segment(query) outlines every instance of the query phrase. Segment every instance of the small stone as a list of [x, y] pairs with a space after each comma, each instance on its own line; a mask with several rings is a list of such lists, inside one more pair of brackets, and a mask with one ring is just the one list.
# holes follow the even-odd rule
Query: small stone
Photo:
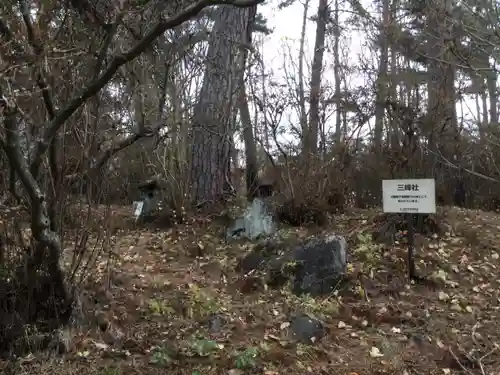
[[290, 326], [292, 337], [296, 340], [305, 344], [310, 344], [315, 342], [326, 334], [326, 330], [323, 325], [321, 321], [312, 318], [304, 314], [299, 316], [293, 317], [290, 321]]
[[442, 291], [440, 291], [438, 295], [438, 299], [441, 301], [445, 301], [449, 300], [450, 296], [446, 293]]
[[108, 318], [104, 312], [99, 312], [96, 316], [96, 323], [100, 330], [103, 332], [107, 331], [110, 326], [110, 322]]
[[382, 357], [383, 355], [377, 347], [371, 347], [370, 354], [371, 357], [373, 358]]
[[225, 318], [223, 316], [219, 315], [214, 315], [210, 317], [209, 317], [207, 322], [208, 328], [211, 333], [219, 333], [222, 329], [226, 322]]

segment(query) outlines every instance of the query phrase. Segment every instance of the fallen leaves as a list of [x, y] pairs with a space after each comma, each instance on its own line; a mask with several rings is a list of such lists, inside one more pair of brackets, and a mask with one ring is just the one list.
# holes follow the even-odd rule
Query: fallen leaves
[[370, 357], [375, 358], [383, 357], [383, 355], [378, 348], [373, 346], [370, 350], [369, 353]]
[[[418, 373], [452, 375], [456, 369], [437, 360], [452, 345], [461, 345], [469, 351], [500, 340], [500, 329], [496, 329], [500, 316], [500, 271], [493, 261], [500, 259], [500, 249], [480, 250], [470, 247], [459, 235], [421, 240], [423, 249], [416, 254], [419, 267], [431, 278], [440, 281], [439, 288], [431, 289], [406, 282], [406, 248], [404, 242], [384, 251], [373, 243], [364, 228], [370, 227], [370, 220], [356, 221], [356, 228], [343, 228], [355, 233], [361, 243], [350, 259], [349, 271], [356, 270], [356, 282], [325, 299], [291, 295], [286, 289], [277, 291], [261, 289], [243, 296], [231, 287], [237, 279], [233, 271], [236, 258], [249, 249], [253, 244], [224, 244], [205, 223], [203, 228], [185, 225], [161, 232], [143, 230], [124, 232], [117, 236], [113, 251], [120, 255], [111, 263], [122, 280], [119, 287], [112, 287], [105, 309], [114, 325], [120, 325], [126, 337], [120, 341], [133, 340], [136, 344], [127, 355], [120, 352], [120, 359], [125, 365], [133, 363], [144, 375], [155, 374], [150, 367], [159, 368], [167, 374], [181, 355], [186, 374], [219, 374], [242, 375], [246, 373], [240, 366], [254, 366], [265, 375], [302, 375], [306, 372], [318, 373], [335, 363], [343, 374], [362, 375], [375, 372], [366, 372], [366, 363], [383, 373], [411, 374]], [[325, 338], [298, 345], [289, 338], [291, 313], [312, 314], [327, 324], [329, 331]], [[78, 348], [76, 356], [80, 362], [102, 361], [103, 353], [111, 354], [119, 344], [109, 343], [101, 335], [88, 340]], [[302, 227], [297, 233], [287, 229], [286, 235], [293, 241], [308, 235]], [[101, 258], [99, 268], [104, 278], [109, 267], [109, 259]], [[127, 319], [113, 319], [119, 309], [125, 309]], [[220, 323], [206, 324], [215, 315], [224, 316]], [[500, 361], [493, 353], [488, 359], [500, 369]], [[464, 224], [488, 228], [472, 219]], [[178, 348], [173, 352], [165, 346], [174, 342]], [[491, 230], [488, 235], [500, 240], [500, 236]], [[389, 292], [389, 279], [396, 281]], [[475, 229], [479, 241], [482, 234]]]
[[290, 327], [290, 322], [284, 322], [280, 324], [280, 329], [283, 330], [289, 327]]

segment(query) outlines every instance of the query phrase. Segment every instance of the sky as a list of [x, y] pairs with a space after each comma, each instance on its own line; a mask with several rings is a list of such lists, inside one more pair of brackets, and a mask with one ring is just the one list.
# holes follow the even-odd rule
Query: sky
[[[267, 18], [268, 26], [275, 31], [266, 37], [261, 50], [266, 68], [272, 70], [275, 78], [281, 77], [284, 81], [283, 65], [287, 59], [290, 63], [290, 57], [283, 57], [290, 53], [293, 54], [293, 64], [297, 67], [304, 6], [304, 0], [296, 0], [293, 5], [283, 9], [278, 9], [277, 5], [280, 0], [269, 0], [258, 10]], [[362, 32], [351, 30], [342, 34], [341, 49], [345, 46], [347, 58], [351, 64], [359, 62], [359, 55], [367, 52], [367, 41]], [[313, 55], [315, 39], [316, 26], [313, 21], [308, 20], [306, 28], [305, 57], [305, 68], [308, 75], [303, 79], [307, 89], [310, 77], [310, 67]], [[324, 71], [322, 79], [322, 84], [334, 85], [333, 56], [327, 49], [324, 55]], [[348, 79], [350, 86], [367, 86], [372, 84], [368, 79], [359, 74], [351, 74]], [[298, 125], [298, 114], [292, 109], [288, 115], [283, 117], [284, 128], [286, 123], [291, 122]], [[309, 0], [308, 17], [316, 16], [319, 0]], [[283, 142], [297, 144], [298, 140], [289, 132], [284, 132], [280, 138]], [[331, 114], [325, 128], [327, 132], [335, 129], [335, 116]], [[339, 15], [341, 27], [347, 24], [345, 20], [350, 13], [341, 10]], [[346, 2], [339, 0], [341, 8], [347, 8]], [[364, 127], [363, 132], [369, 132], [369, 127]], [[371, 8], [371, 3], [366, 5], [367, 9]], [[333, 38], [328, 38], [331, 46]], [[369, 0], [362, 0], [362, 2], [369, 2]], [[377, 17], [375, 12], [372, 17]], [[289, 69], [291, 64], [287, 64]], [[332, 112], [335, 107], [331, 107]]]
[[[293, 5], [283, 9], [278, 9], [277, 5], [280, 0], [272, 0], [261, 6], [260, 11], [267, 19], [268, 25], [273, 31], [270, 35], [265, 37], [261, 52], [266, 68], [272, 70], [276, 78], [281, 77], [284, 81], [284, 76], [283, 67], [285, 63], [285, 54], [289, 52], [293, 53], [294, 64], [297, 64], [298, 57], [304, 7], [304, 0], [296, 0]], [[315, 40], [315, 30], [316, 26], [313, 21], [308, 21], [306, 28], [305, 51], [306, 57], [305, 68], [308, 72], [312, 59]], [[361, 51], [361, 44], [362, 38], [356, 38], [356, 42], [351, 46], [349, 54], [354, 57]], [[316, 15], [319, 0], [309, 0], [308, 17]], [[333, 73], [331, 69], [325, 69], [325, 79], [331, 79], [333, 82]], [[298, 123], [298, 117], [295, 113], [291, 113], [290, 120]], [[294, 137], [286, 133], [282, 135], [286, 141], [290, 141]], [[330, 54], [325, 54], [324, 58], [325, 66], [329, 64]], [[305, 78], [305, 83], [308, 84], [309, 74]]]
[[[267, 63], [277, 68], [282, 67], [283, 59], [280, 51], [282, 43], [288, 41], [294, 43], [298, 52], [298, 45], [300, 38], [301, 29], [302, 25], [303, 9], [302, 1], [297, 0], [293, 5], [283, 9], [277, 9], [276, 5], [277, 1], [273, 1], [268, 4], [263, 5], [260, 10], [267, 19], [269, 27], [274, 30], [272, 34], [267, 37], [264, 46], [265, 52], [264, 57]], [[306, 32], [306, 47], [308, 51], [312, 51], [314, 44], [314, 40], [315, 26], [313, 22], [308, 22]], [[315, 14], [314, 10], [317, 9], [317, 0], [311, 0], [312, 5], [309, 10], [310, 15]]]
[[[264, 57], [266, 63], [276, 68], [281, 68], [283, 63], [282, 44], [285, 43], [292, 45], [298, 54], [299, 45], [302, 23], [304, 0], [296, 0], [294, 4], [284, 9], [277, 9], [278, 0], [272, 0], [261, 6], [259, 10], [267, 19], [268, 26], [275, 31], [266, 38], [264, 45], [265, 52]], [[312, 57], [312, 52], [314, 47], [316, 26], [313, 21], [308, 21], [306, 29], [306, 51], [309, 61]], [[362, 50], [362, 44], [366, 41], [360, 32], [354, 34], [350, 42], [350, 56], [356, 57]], [[309, 3], [308, 17], [316, 16], [319, 0], [310, 0]], [[339, 17], [345, 18], [345, 14]]]
[[[304, 0], [296, 0], [294, 4], [284, 9], [277, 9], [278, 0], [271, 0], [260, 6], [259, 11], [268, 19], [268, 26], [275, 31], [264, 40], [262, 51], [263, 59], [266, 66], [274, 71], [275, 77], [283, 77], [282, 69], [284, 62], [284, 44], [288, 45], [297, 60], [302, 22]], [[343, 34], [344, 42], [347, 47], [347, 57], [349, 64], [357, 64], [360, 60], [360, 54], [366, 56], [369, 52], [367, 46], [368, 41], [363, 32], [350, 30]], [[308, 20], [306, 31], [306, 65], [310, 66], [315, 39], [315, 23]], [[471, 119], [476, 117], [474, 111], [475, 101], [471, 98], [463, 101], [462, 105], [457, 103], [457, 115]], [[333, 74], [333, 55], [327, 52], [324, 57], [325, 70], [322, 82], [334, 83]], [[354, 86], [362, 85], [366, 86], [373, 84], [359, 74], [351, 77], [349, 85]], [[310, 0], [308, 16], [316, 15], [319, 0]], [[370, 15], [375, 18], [379, 17], [370, 0], [360, 0], [366, 8], [375, 11]], [[348, 25], [345, 21], [349, 13], [345, 10], [340, 16], [342, 25]], [[331, 117], [326, 129], [334, 129], [334, 116]], [[291, 121], [298, 122], [297, 116], [292, 114]], [[284, 139], [289, 140], [294, 137], [285, 134]], [[305, 78], [305, 83], [308, 84], [309, 74]], [[376, 55], [371, 58], [376, 60]]]

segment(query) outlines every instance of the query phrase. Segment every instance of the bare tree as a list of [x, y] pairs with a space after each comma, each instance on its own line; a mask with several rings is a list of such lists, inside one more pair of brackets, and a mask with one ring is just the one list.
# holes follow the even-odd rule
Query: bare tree
[[309, 119], [308, 130], [306, 134], [305, 151], [315, 155], [317, 149], [318, 135], [320, 123], [319, 107], [321, 91], [321, 79], [323, 71], [323, 61], [325, 46], [326, 27], [329, 16], [329, 6], [327, 0], [320, 0], [319, 2], [316, 23], [316, 33], [310, 85], [310, 91], [309, 102], [310, 106], [309, 111]]
[[377, 153], [381, 153], [382, 137], [384, 129], [384, 123], [385, 109], [387, 98], [388, 76], [387, 78], [389, 48], [388, 35], [388, 31], [390, 27], [390, 5], [389, 0], [382, 0], [382, 19], [380, 25], [380, 59], [378, 65], [378, 74], [376, 82], [377, 85], [376, 90], [375, 117], [374, 142], [374, 146]]
[[240, 69], [240, 74], [238, 104], [240, 119], [242, 126], [243, 139], [245, 147], [245, 174], [247, 197], [251, 199], [254, 195], [258, 179], [259, 166], [258, 162], [256, 142], [253, 130], [253, 126], [250, 113], [248, 99], [246, 91], [245, 72], [247, 67], [248, 53], [252, 43], [252, 26], [255, 19], [255, 13], [249, 17], [247, 26], [245, 31], [242, 35], [242, 48], [239, 65]]
[[[55, 297], [57, 305], [62, 304], [63, 311], [70, 310], [71, 297], [65, 287], [64, 276], [60, 261], [62, 250], [61, 238], [56, 226], [57, 218], [54, 208], [62, 197], [58, 187], [64, 179], [84, 178], [98, 172], [115, 154], [142, 138], [156, 135], [163, 123], [146, 123], [150, 119], [136, 117], [130, 132], [116, 132], [119, 136], [98, 148], [100, 153], [92, 157], [83, 169], [79, 169], [76, 176], [63, 176], [59, 161], [61, 142], [68, 130], [68, 126], [96, 96], [102, 95], [116, 76], [122, 74], [126, 65], [148, 51], [153, 43], [170, 30], [193, 18], [207, 7], [219, 4], [232, 4], [245, 13], [244, 8], [256, 5], [260, 0], [244, 0], [224, 1], [200, 0], [180, 9], [168, 10], [170, 17], [155, 13], [158, 9], [144, 8], [144, 15], [154, 22], [146, 33], [142, 34], [140, 27], [136, 28], [137, 12], [128, 2], [110, 3], [103, 11], [87, 7], [88, 3], [78, 3], [77, 12], [83, 17], [81, 24], [72, 11], [62, 4], [41, 5], [22, 0], [1, 3], [0, 30], [0, 119], [3, 124], [0, 145], [5, 153], [12, 171], [11, 177], [17, 179], [11, 185], [11, 195], [25, 204], [29, 211], [34, 247], [27, 255], [26, 266], [20, 277], [28, 290], [34, 291], [42, 269], [52, 278], [52, 290], [59, 291]], [[147, 92], [139, 92], [136, 97], [135, 114], [148, 112], [138, 107], [145, 104], [144, 97]], [[78, 59], [86, 55], [86, 44], [96, 38], [100, 43], [90, 47], [90, 58], [82, 63]], [[34, 113], [30, 117], [30, 110], [34, 103], [43, 105], [44, 113]], [[59, 62], [60, 73], [52, 72], [50, 60]], [[26, 146], [26, 138], [22, 135], [31, 129], [32, 143]], [[69, 31], [75, 39], [62, 40], [60, 36]], [[81, 81], [67, 81], [68, 74], [72, 74]], [[73, 30], [74, 25], [79, 25], [82, 30]], [[26, 92], [32, 101], [26, 100]], [[35, 12], [40, 15], [34, 20]], [[97, 116], [97, 103], [94, 112]], [[88, 65], [92, 67], [89, 75]], [[166, 8], [161, 7], [160, 14]]]
[[192, 165], [191, 173], [192, 199], [197, 203], [209, 201], [213, 202], [222, 198], [229, 182], [231, 148], [234, 131], [234, 112], [236, 108], [240, 73], [238, 63], [238, 54], [242, 53], [241, 44], [242, 38], [248, 27], [249, 21], [255, 13], [255, 8], [233, 8], [226, 5], [216, 9], [214, 16], [215, 20], [214, 27], [210, 37], [203, 83], [194, 111], [193, 126], [193, 140], [191, 153]]

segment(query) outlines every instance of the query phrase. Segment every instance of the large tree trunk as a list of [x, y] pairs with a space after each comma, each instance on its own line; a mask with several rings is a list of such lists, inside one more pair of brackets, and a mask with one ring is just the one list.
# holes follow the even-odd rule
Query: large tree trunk
[[497, 78], [497, 74], [493, 69], [488, 72], [486, 80], [487, 84], [490, 102], [490, 122], [495, 128], [498, 124], [498, 111], [497, 109], [498, 101]]
[[428, 70], [429, 77], [428, 84], [428, 103], [427, 107], [431, 128], [428, 135], [429, 147], [434, 156], [434, 163], [435, 167], [433, 172], [439, 186], [444, 186], [445, 190], [443, 205], [453, 204], [453, 183], [455, 170], [448, 168], [446, 161], [458, 164], [459, 153], [457, 147], [460, 134], [458, 129], [456, 109], [456, 98], [455, 85], [456, 67], [453, 62], [453, 40], [448, 40], [447, 36], [450, 24], [450, 10], [446, 8], [449, 4], [442, 2], [434, 2], [427, 7], [427, 53], [430, 59]]
[[[26, 255], [25, 262], [15, 271], [15, 277], [9, 280], [7, 284], [2, 280], [4, 291], [0, 297], [4, 300], [3, 308], [0, 312], [0, 353], [4, 350], [3, 344], [11, 345], [11, 340], [22, 337], [23, 325], [43, 322], [45, 330], [52, 330], [69, 321], [72, 309], [72, 297], [65, 285], [64, 274], [59, 261], [62, 251], [62, 242], [60, 237], [51, 225], [49, 205], [48, 200], [38, 181], [32, 173], [28, 164], [27, 155], [23, 154], [19, 112], [17, 107], [7, 101], [0, 100], [0, 106], [3, 110], [3, 124], [6, 138], [1, 141], [2, 148], [9, 160], [16, 176], [22, 183], [26, 192], [25, 198], [31, 209], [31, 229], [34, 241], [34, 246]], [[4, 294], [10, 290], [15, 298]], [[0, 86], [0, 97], [3, 92]]]
[[[390, 100], [397, 103], [397, 95], [398, 81], [396, 77], [399, 69], [396, 52], [394, 48], [391, 48], [390, 53], [390, 73], [389, 86], [387, 90], [387, 95]], [[400, 130], [398, 120], [390, 116], [388, 119], [388, 125], [389, 142], [392, 149], [397, 150], [400, 146]], [[394, 1], [391, 10], [391, 17], [394, 18], [395, 12]], [[418, 84], [417, 86], [417, 94], [418, 92]]]
[[306, 102], [305, 96], [304, 73], [305, 45], [306, 35], [307, 19], [309, 4], [309, 0], [305, 0], [303, 7], [304, 7], [303, 12], [301, 34], [299, 46], [298, 76], [298, 92], [299, 118], [301, 129], [302, 146], [305, 148], [306, 146], [306, 140], [308, 127], [307, 122], [307, 116], [305, 104]]
[[[455, 105], [456, 101], [455, 86], [454, 87], [456, 71], [455, 67], [452, 63], [452, 56], [450, 42], [445, 40], [446, 28], [449, 23], [445, 20], [448, 13], [445, 4], [436, 4], [428, 7], [428, 25], [429, 39], [427, 43], [428, 54], [430, 58], [428, 70], [430, 78], [428, 84], [428, 111], [432, 114], [433, 122], [435, 127], [433, 132], [430, 136], [437, 149], [437, 154], [441, 153], [449, 160], [454, 160], [453, 149], [457, 135], [457, 118]], [[433, 35], [437, 35], [437, 37], [430, 37]]]
[[334, 19], [335, 24], [334, 25], [335, 29], [334, 38], [334, 67], [335, 89], [336, 122], [335, 133], [335, 138], [336, 146], [339, 147], [342, 137], [342, 133], [345, 138], [345, 134], [343, 134], [343, 129], [342, 122], [343, 118], [342, 113], [343, 113], [341, 92], [341, 82], [342, 78], [341, 76], [340, 53], [340, 40], [341, 32], [340, 34], [339, 15], [339, 4], [338, 0], [335, 0]]
[[246, 166], [245, 173], [247, 198], [251, 200], [254, 196], [257, 186], [258, 173], [259, 169], [256, 144], [252, 125], [245, 85], [245, 77], [246, 65], [248, 54], [248, 49], [245, 45], [250, 46], [252, 42], [252, 25], [255, 19], [256, 7], [252, 7], [245, 32], [242, 36], [243, 46], [240, 56], [240, 75], [238, 104], [243, 133], [243, 137], [245, 148], [245, 161]]
[[381, 47], [378, 71], [377, 84], [376, 90], [375, 117], [374, 146], [375, 146], [376, 153], [380, 153], [381, 149], [384, 126], [384, 119], [387, 94], [387, 89], [388, 81], [387, 76], [388, 60], [389, 56], [388, 29], [390, 25], [390, 13], [389, 0], [383, 0], [382, 23], [380, 33], [382, 42]]
[[309, 121], [309, 126], [306, 141], [306, 151], [312, 154], [316, 154], [317, 150], [317, 146], [319, 126], [320, 117], [319, 116], [319, 103], [321, 92], [321, 81], [322, 75], [325, 44], [326, 24], [329, 12], [327, 0], [320, 0], [319, 2], [316, 25], [316, 33], [314, 54], [313, 58], [311, 79], [310, 86], [310, 98]]
[[203, 82], [198, 101], [194, 109], [194, 115], [192, 131], [193, 135], [193, 142], [191, 151], [192, 163], [191, 173], [192, 199], [197, 204], [208, 201], [213, 202], [223, 198], [225, 189], [229, 180], [228, 172], [230, 168], [230, 153], [234, 130], [234, 126], [231, 122], [238, 85], [237, 57], [241, 47], [234, 41], [240, 41], [242, 33], [246, 30], [251, 10], [247, 8], [237, 8], [229, 6], [221, 6], [215, 11], [217, 18], [210, 37]]

